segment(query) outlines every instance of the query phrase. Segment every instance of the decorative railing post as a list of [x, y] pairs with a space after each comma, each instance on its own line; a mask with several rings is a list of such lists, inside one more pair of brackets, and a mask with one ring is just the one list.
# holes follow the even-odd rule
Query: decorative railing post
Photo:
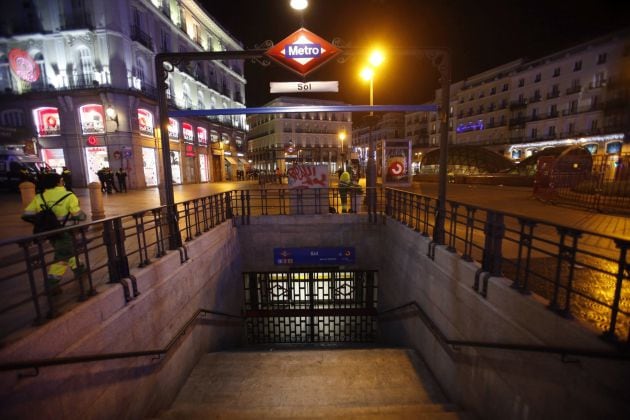
[[[604, 338], [613, 340], [617, 337], [615, 333], [621, 298], [624, 282], [630, 280], [630, 264], [628, 251], [630, 248], [630, 241], [626, 240], [615, 240], [615, 244], [619, 249], [618, 267], [616, 277], [615, 290], [611, 310], [610, 324], [607, 331], [602, 334]], [[626, 340], [626, 344], [630, 342], [630, 328]]]

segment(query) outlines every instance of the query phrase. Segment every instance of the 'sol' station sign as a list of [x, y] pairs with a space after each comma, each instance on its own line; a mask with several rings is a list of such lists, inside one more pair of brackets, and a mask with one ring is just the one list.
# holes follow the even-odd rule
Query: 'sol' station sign
[[324, 63], [338, 54], [340, 50], [322, 38], [304, 28], [301, 28], [287, 37], [265, 52], [268, 56], [283, 65], [303, 76], [311, 72]]

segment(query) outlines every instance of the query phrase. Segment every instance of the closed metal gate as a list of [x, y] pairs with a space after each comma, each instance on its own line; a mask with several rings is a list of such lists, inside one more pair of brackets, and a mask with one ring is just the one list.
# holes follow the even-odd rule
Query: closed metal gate
[[288, 272], [254, 272], [244, 273], [245, 300], [245, 311], [248, 341], [252, 343], [307, 343], [330, 342], [370, 342], [375, 340], [376, 328], [377, 287], [376, 271], [315, 270], [309, 271], [301, 270]]

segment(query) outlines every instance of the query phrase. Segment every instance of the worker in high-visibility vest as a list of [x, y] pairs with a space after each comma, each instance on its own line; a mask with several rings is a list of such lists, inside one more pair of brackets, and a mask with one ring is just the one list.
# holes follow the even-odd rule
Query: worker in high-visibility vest
[[[42, 211], [45, 202], [47, 207], [51, 208], [53, 212], [63, 227], [68, 220], [81, 221], [86, 219], [86, 214], [81, 210], [77, 196], [73, 193], [66, 190], [62, 176], [53, 172], [45, 175], [42, 180], [44, 191], [36, 195], [23, 212], [22, 219], [33, 223], [38, 212]], [[61, 294], [60, 282], [68, 267], [72, 269], [76, 278], [83, 273], [83, 266], [76, 260], [72, 233], [67, 231], [48, 238], [54, 250], [54, 261], [47, 269], [47, 286], [51, 294]]]

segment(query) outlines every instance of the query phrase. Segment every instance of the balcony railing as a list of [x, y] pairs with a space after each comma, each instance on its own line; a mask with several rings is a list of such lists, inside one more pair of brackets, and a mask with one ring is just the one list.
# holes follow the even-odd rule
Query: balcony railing
[[151, 36], [142, 30], [142, 29], [135, 25], [131, 26], [131, 32], [130, 36], [132, 40], [137, 42], [144, 46], [153, 52], [153, 45]]

